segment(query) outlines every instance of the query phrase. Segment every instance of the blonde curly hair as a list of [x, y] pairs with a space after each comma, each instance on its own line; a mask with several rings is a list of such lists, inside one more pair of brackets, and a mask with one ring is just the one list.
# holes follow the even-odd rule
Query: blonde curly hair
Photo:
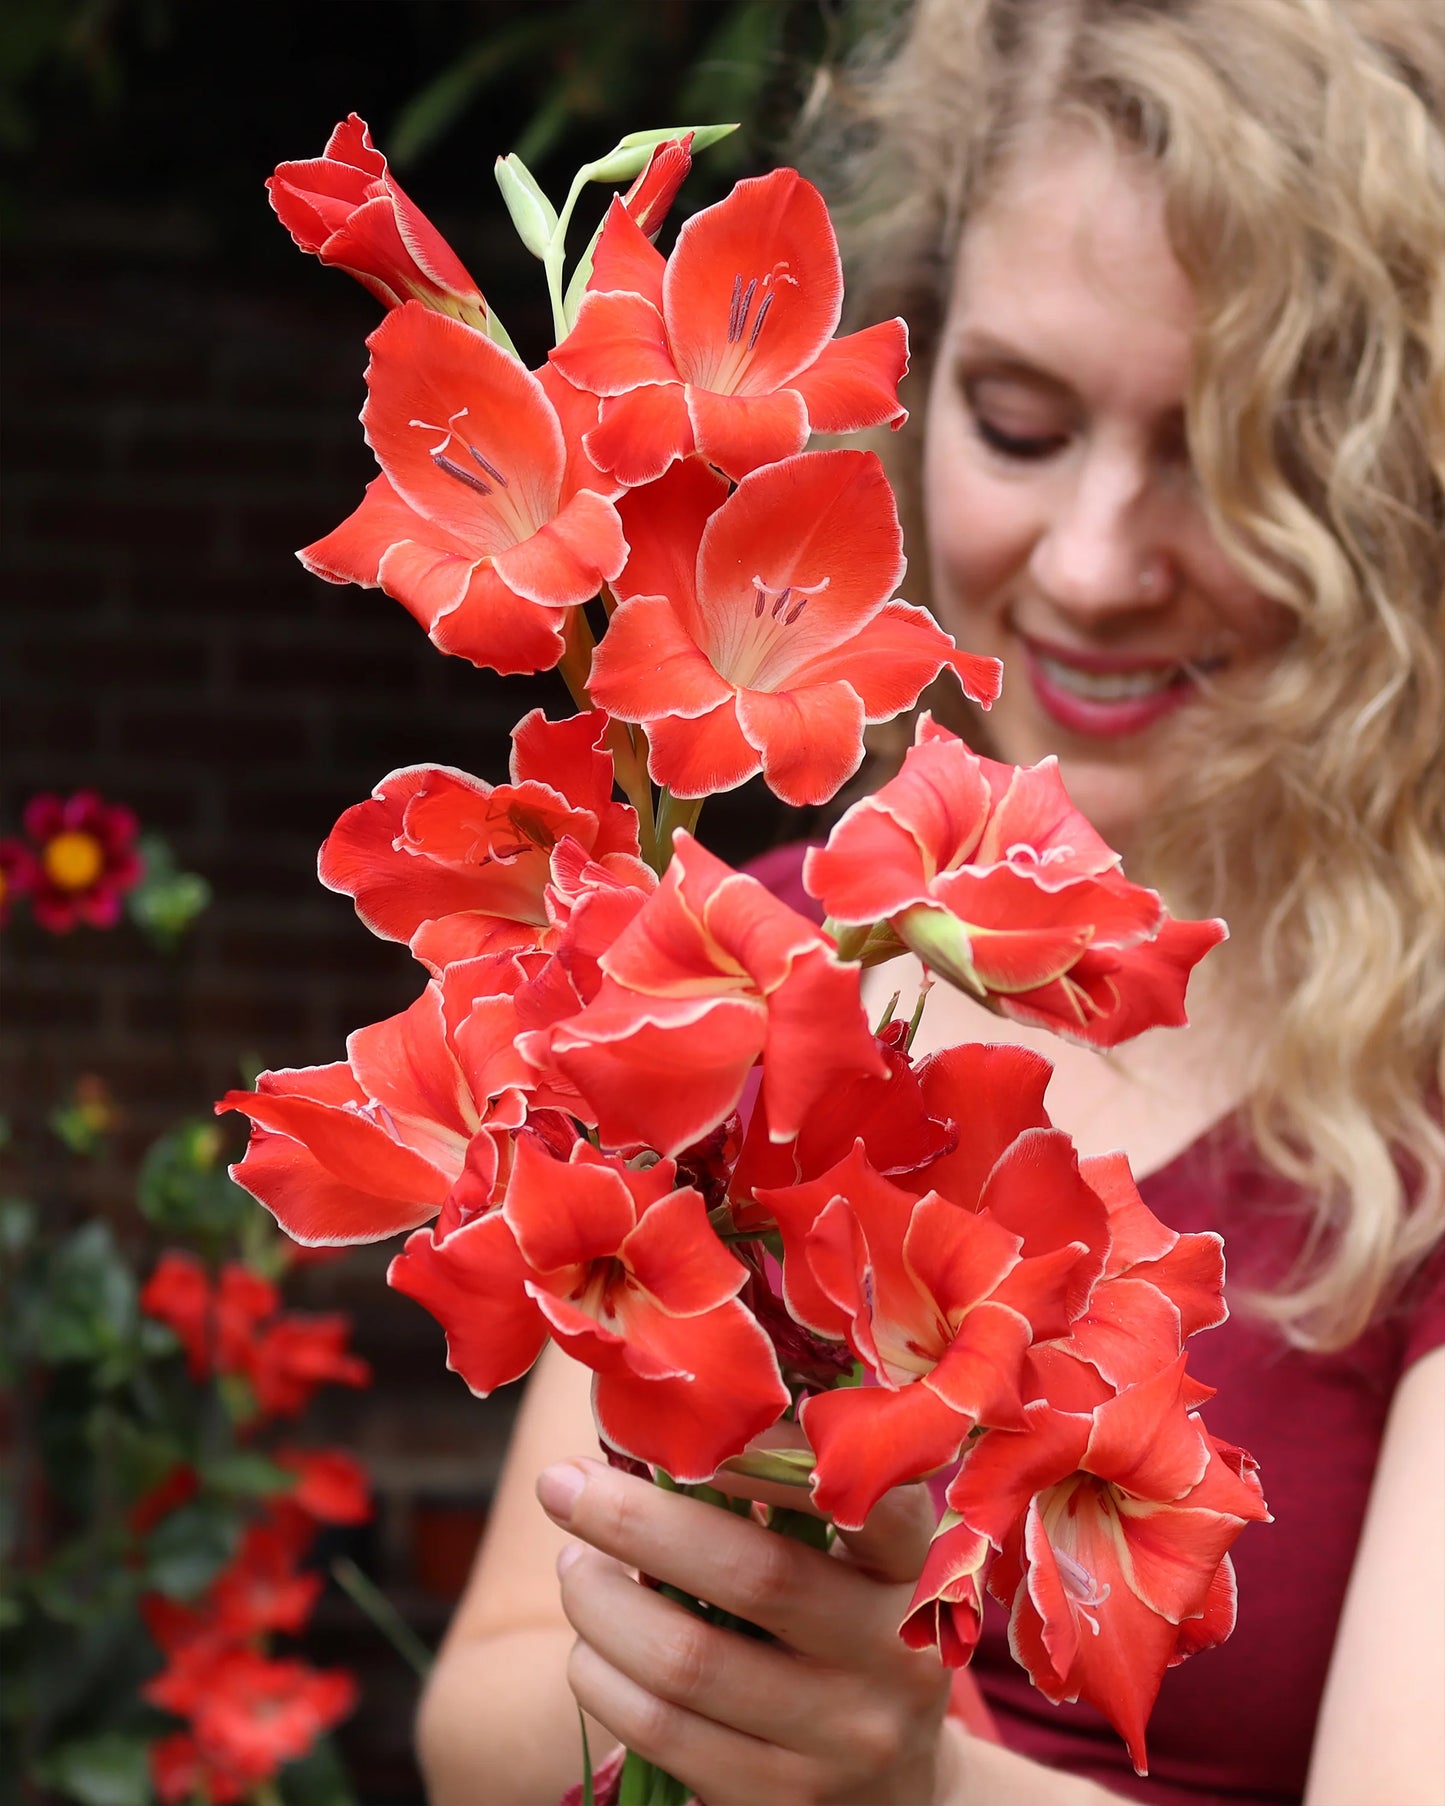
[[[1440, 1120], [1445, 991], [1445, 3], [1432, 0], [919, 0], [820, 93], [805, 120], [805, 153], [834, 191], [853, 298], [871, 318], [902, 311], [913, 335], [913, 395], [925, 394], [959, 235], [1016, 153], [1058, 124], [1087, 123], [1158, 171], [1172, 246], [1196, 289], [1200, 318], [1186, 420], [1191, 454], [1213, 530], [1260, 591], [1291, 610], [1297, 631], [1254, 694], [1212, 696], [1195, 716], [1138, 869], [1162, 885], [1177, 910], [1226, 914], [1236, 933], [1235, 981], [1268, 1002], [1248, 1109], [1263, 1156], [1320, 1200], [1308, 1258], [1283, 1293], [1254, 1301], [1303, 1346], [1343, 1347], [1363, 1329], [1445, 1234], [1445, 1139]], [[904, 429], [894, 464], [919, 572], [919, 432]]]

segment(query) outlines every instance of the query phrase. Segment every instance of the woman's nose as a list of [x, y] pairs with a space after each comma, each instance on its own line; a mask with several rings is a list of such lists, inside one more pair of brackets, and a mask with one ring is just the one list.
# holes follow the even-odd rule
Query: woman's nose
[[1169, 600], [1174, 588], [1173, 567], [1161, 542], [1149, 469], [1125, 456], [1093, 452], [1066, 474], [1054, 511], [1035, 545], [1030, 567], [1035, 582], [1050, 602], [1066, 613], [1101, 618], [1159, 606]]

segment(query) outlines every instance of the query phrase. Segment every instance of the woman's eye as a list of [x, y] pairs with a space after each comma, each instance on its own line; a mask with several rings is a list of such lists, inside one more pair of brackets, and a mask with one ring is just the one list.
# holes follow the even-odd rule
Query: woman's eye
[[1053, 455], [1067, 444], [1067, 435], [1061, 433], [1033, 434], [1022, 434], [1007, 430], [982, 415], [974, 413], [974, 427], [981, 441], [991, 450], [1006, 457], [1023, 461], [1040, 461]]

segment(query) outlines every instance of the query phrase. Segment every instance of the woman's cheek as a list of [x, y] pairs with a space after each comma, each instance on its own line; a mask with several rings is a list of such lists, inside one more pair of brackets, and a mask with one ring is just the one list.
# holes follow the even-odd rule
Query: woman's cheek
[[1002, 483], [960, 457], [930, 471], [925, 487], [934, 601], [945, 628], [964, 640], [970, 650], [996, 654], [1003, 634], [1005, 603], [1027, 565], [1035, 537], [1034, 512], [1026, 483]]

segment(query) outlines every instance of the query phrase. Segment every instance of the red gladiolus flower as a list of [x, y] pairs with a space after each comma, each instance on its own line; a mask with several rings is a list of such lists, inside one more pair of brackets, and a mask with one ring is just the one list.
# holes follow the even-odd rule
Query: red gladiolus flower
[[675, 1165], [666, 1159], [640, 1171], [579, 1141], [563, 1163], [522, 1139], [502, 1206], [438, 1239], [426, 1230], [413, 1235], [389, 1270], [389, 1283], [423, 1303], [447, 1331], [448, 1363], [481, 1397], [527, 1371], [550, 1335], [597, 1374], [593, 1405], [607, 1443], [628, 1456], [661, 1465], [679, 1481], [702, 1481], [777, 1419], [789, 1401], [769, 1339], [737, 1297], [748, 1273], [710, 1230], [703, 1198], [689, 1186], [678, 1186]]
[[655, 239], [691, 167], [691, 149], [695, 135], [689, 131], [678, 138], [665, 140], [654, 146], [646, 165], [622, 197], [622, 206], [640, 230], [650, 241]]
[[182, 1342], [191, 1376], [199, 1381], [213, 1371], [233, 1373], [243, 1370], [250, 1353], [255, 1328], [279, 1309], [280, 1296], [272, 1284], [240, 1262], [226, 1263], [214, 1288], [202, 1262], [190, 1253], [172, 1250], [164, 1253], [140, 1294], [140, 1307], [149, 1315], [167, 1324]]
[[30, 851], [19, 839], [0, 839], [0, 926], [7, 922], [15, 902], [33, 889], [37, 873], [36, 861]]
[[547, 905], [554, 849], [565, 837], [625, 883], [651, 890], [652, 874], [638, 859], [637, 818], [630, 806], [612, 800], [613, 763], [603, 744], [607, 717], [596, 710], [553, 723], [533, 709], [512, 732], [511, 783], [496, 786], [448, 768], [418, 766], [392, 772], [374, 791], [372, 799], [346, 810], [320, 850], [319, 875], [328, 887], [354, 897], [360, 918], [379, 936], [410, 943], [414, 952], [435, 970], [485, 952], [553, 946], [558, 932]]
[[[207, 1597], [213, 1621], [225, 1636], [242, 1643], [259, 1633], [271, 1630], [297, 1634], [306, 1623], [325, 1582], [320, 1572], [302, 1573], [297, 1565], [303, 1547], [285, 1526], [262, 1521], [247, 1526], [238, 1551], [212, 1585]], [[311, 1540], [309, 1525], [304, 1540]]]
[[211, 1760], [227, 1766], [254, 1786], [270, 1778], [281, 1766], [306, 1754], [319, 1738], [344, 1719], [356, 1706], [357, 1686], [353, 1676], [341, 1670], [318, 1671], [297, 1660], [271, 1660], [249, 1649], [236, 1649], [215, 1665], [205, 1694], [191, 1716], [196, 1743]]
[[347, 1350], [351, 1325], [344, 1313], [305, 1317], [288, 1314], [276, 1320], [255, 1343], [245, 1370], [254, 1390], [260, 1411], [267, 1416], [298, 1416], [305, 1410], [317, 1390], [328, 1383], [364, 1387], [370, 1383], [372, 1373], [367, 1363]]
[[413, 299], [485, 331], [489, 309], [474, 281], [432, 223], [404, 194], [389, 173], [385, 156], [373, 146], [367, 124], [353, 113], [334, 129], [321, 158], [281, 163], [266, 183], [271, 205], [297, 245], [326, 263], [349, 271], [389, 310]]
[[536, 1038], [551, 1062], [577, 1086], [608, 1146], [646, 1145], [674, 1155], [709, 1133], [737, 1106], [750, 1068], [764, 1054], [762, 1087], [775, 1137], [793, 1137], [818, 1100], [858, 1073], [887, 1072], [861, 1010], [857, 968], [839, 963], [827, 938], [750, 877], [733, 871], [679, 830], [665, 879], [598, 961], [605, 978], [596, 996], [583, 1010]]
[[1166, 1667], [1227, 1638], [1234, 1625], [1234, 1579], [1227, 1551], [1247, 1522], [1269, 1519], [1252, 1461], [1239, 1451], [1214, 1441], [1186, 1407], [1186, 1377], [1182, 1355], [1170, 1367], [1083, 1414], [1061, 1413], [1041, 1401], [1027, 1406], [1024, 1430], [990, 1432], [970, 1448], [947, 1496], [952, 1509], [999, 1551], [987, 1578], [990, 1592], [1011, 1609], [1010, 1644], [1041, 1692], [1056, 1702], [1083, 1699], [1104, 1713], [1124, 1738], [1138, 1773], [1148, 1772], [1143, 1730]]
[[200, 1479], [197, 1470], [189, 1464], [180, 1464], [159, 1482], [141, 1495], [130, 1508], [126, 1516], [127, 1527], [134, 1536], [143, 1537], [173, 1511], [190, 1502], [200, 1490]]
[[120, 919], [122, 897], [140, 881], [144, 871], [134, 843], [138, 825], [133, 812], [121, 805], [109, 805], [94, 791], [79, 791], [67, 799], [49, 793], [34, 797], [24, 810], [23, 828], [37, 851], [28, 867], [14, 861], [10, 870], [22, 873], [29, 892], [31, 911], [41, 926], [54, 933], [66, 933], [80, 921], [99, 928], [113, 927]]
[[366, 1470], [359, 1461], [342, 1449], [278, 1448], [272, 1456], [278, 1465], [298, 1475], [297, 1488], [286, 1496], [284, 1504], [295, 1507], [317, 1523], [352, 1524], [365, 1522], [372, 1516], [372, 1501]]
[[187, 1806], [199, 1799], [207, 1801], [210, 1806], [229, 1806], [244, 1799], [251, 1785], [247, 1779], [207, 1757], [189, 1732], [178, 1731], [151, 1744], [148, 1750], [148, 1760], [152, 1784], [164, 1806]]
[[590, 599], [621, 570], [627, 550], [613, 500], [618, 486], [601, 475], [582, 450], [581, 436], [596, 417], [597, 404], [545, 367], [539, 375], [468, 326], [409, 303], [390, 314], [370, 337], [369, 396], [360, 416], [383, 474], [371, 483], [359, 508], [339, 527], [298, 554], [307, 569], [329, 581], [384, 588], [420, 622], [439, 649], [503, 673], [532, 672], [554, 666], [562, 655], [568, 610]]
[[680, 796], [699, 797], [735, 787], [761, 770], [770, 789], [792, 805], [826, 802], [862, 762], [864, 727], [906, 709], [946, 665], [971, 698], [987, 706], [998, 693], [998, 662], [959, 652], [926, 611], [890, 597], [903, 571], [902, 542], [892, 491], [875, 454], [843, 450], [795, 456], [748, 476], [725, 501], [725, 485], [695, 461], [620, 504], [631, 553], [615, 588], [623, 599], [594, 655], [589, 692], [613, 716], [648, 727], [651, 776]]
[[935, 1649], [945, 1666], [960, 1668], [969, 1662], [981, 1632], [983, 1578], [992, 1550], [987, 1538], [969, 1528], [952, 1513], [945, 1513], [932, 1542], [899, 1634], [906, 1646], [918, 1650]]
[[629, 486], [654, 481], [674, 459], [696, 452], [733, 478], [801, 451], [812, 432], [845, 432], [906, 419], [895, 392], [907, 366], [907, 328], [897, 319], [834, 340], [841, 309], [842, 279], [836, 240], [822, 196], [794, 170], [784, 169], [739, 183], [725, 200], [686, 221], [668, 260], [653, 248], [619, 199], [611, 204], [575, 328], [549, 357], [570, 382], [604, 398], [600, 423], [587, 439], [595, 462]]
[[[817, 1457], [813, 1500], [846, 1528], [858, 1527], [889, 1487], [916, 1479], [952, 1462], [976, 1424], [1022, 1424], [1022, 1360], [1040, 1321], [1052, 1327], [1066, 1322], [1078, 1264], [1088, 1256], [1086, 1243], [1066, 1244], [1066, 1258], [1021, 1262], [1022, 1238], [994, 1217], [990, 1200], [997, 1196], [1009, 1218], [1049, 1212], [1084, 1192], [1069, 1139], [1056, 1131], [1031, 1131], [999, 1160], [974, 1208], [964, 1208], [931, 1190], [920, 1198], [874, 1173], [858, 1148], [820, 1179], [759, 1197], [775, 1214], [784, 1242], [784, 1292], [794, 1317], [819, 1334], [841, 1337], [878, 1378], [878, 1387], [836, 1390], [806, 1400], [800, 1416]], [[1084, 1222], [1095, 1213], [1084, 1195]]]
[[1183, 1024], [1185, 987], [1191, 967], [1227, 933], [1221, 921], [1172, 921], [1155, 893], [1126, 880], [1116, 869], [1119, 860], [1069, 802], [1053, 758], [1026, 770], [982, 759], [925, 715], [899, 775], [847, 812], [822, 848], [807, 854], [804, 883], [837, 923], [863, 928], [886, 923], [891, 934], [870, 937], [870, 961], [909, 947], [928, 966], [1001, 1012], [1097, 1046], [1111, 1046], [1152, 1026]]
[[[218, 1112], [237, 1108], [254, 1124], [245, 1157], [230, 1171], [297, 1241], [335, 1245], [383, 1239], [436, 1216], [462, 1172], [471, 1145], [480, 1137], [494, 1177], [507, 1157], [510, 1133], [523, 1124], [538, 1077], [514, 1047], [519, 1027], [513, 991], [525, 975], [512, 957], [500, 956], [449, 966], [407, 1011], [349, 1036], [347, 1061], [328, 1066], [263, 1073], [254, 1092], [230, 1091], [215, 1105]], [[531, 1101], [541, 1107], [552, 1100], [540, 1092]]]

